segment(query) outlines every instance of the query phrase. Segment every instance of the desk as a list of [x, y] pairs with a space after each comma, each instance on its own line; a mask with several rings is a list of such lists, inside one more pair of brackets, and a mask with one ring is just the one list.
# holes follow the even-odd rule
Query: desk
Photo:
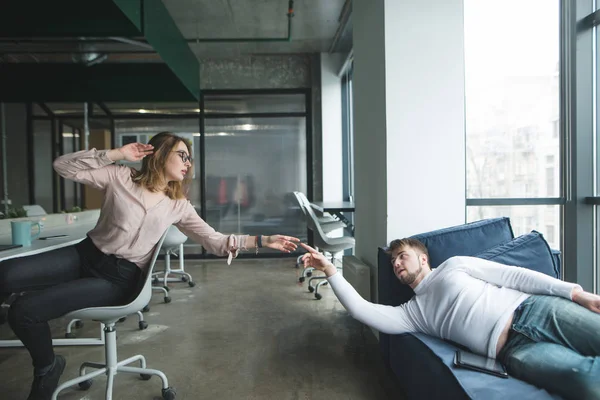
[[[2, 261], [13, 258], [32, 255], [46, 252], [75, 244], [84, 239], [87, 233], [95, 226], [96, 222], [76, 222], [71, 225], [67, 225], [60, 227], [49, 228], [42, 231], [41, 237], [64, 234], [69, 236], [66, 237], [44, 240], [37, 239], [32, 241], [32, 245], [28, 247], [23, 247], [2, 251], [0, 251], [0, 261]], [[100, 330], [100, 336], [95, 338], [55, 339], [53, 339], [53, 345], [57, 346], [64, 345], [104, 345], [104, 335], [103, 328], [101, 325]], [[0, 347], [18, 347], [23, 345], [19, 340], [16, 339], [12, 340], [0, 340]], [[3, 235], [0, 239], [0, 244], [11, 244], [11, 238]]]
[[354, 202], [346, 201], [329, 201], [327, 202], [312, 202], [311, 205], [314, 209], [322, 213], [327, 212], [335, 215], [343, 222], [347, 225], [347, 227], [354, 237], [354, 226], [351, 221], [346, 218], [342, 213], [345, 212], [355, 212], [355, 206]]

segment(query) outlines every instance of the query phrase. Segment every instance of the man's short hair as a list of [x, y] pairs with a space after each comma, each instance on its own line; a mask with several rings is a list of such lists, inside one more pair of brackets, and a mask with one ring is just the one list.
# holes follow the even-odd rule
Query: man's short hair
[[427, 260], [429, 260], [429, 256], [428, 251], [425, 245], [416, 239], [410, 238], [405, 238], [401, 239], [396, 239], [391, 241], [388, 249], [387, 253], [391, 255], [395, 251], [404, 247], [408, 247], [413, 249], [419, 254], [424, 254], [427, 256]]

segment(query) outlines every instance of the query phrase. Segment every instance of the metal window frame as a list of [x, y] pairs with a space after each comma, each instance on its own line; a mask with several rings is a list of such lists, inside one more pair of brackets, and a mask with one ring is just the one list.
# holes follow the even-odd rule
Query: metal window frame
[[559, 197], [535, 198], [466, 198], [466, 206], [561, 205], [562, 274], [565, 280], [579, 283], [585, 290], [597, 292], [600, 286], [599, 273], [600, 265], [598, 261], [597, 208], [600, 203], [600, 196], [596, 196], [598, 165], [596, 145], [599, 133], [596, 117], [600, 111], [597, 96], [600, 92], [596, 59], [599, 49], [596, 40], [596, 26], [600, 24], [600, 10], [596, 10], [596, 0], [563, 0], [559, 2], [560, 10], [560, 181], [561, 192]]

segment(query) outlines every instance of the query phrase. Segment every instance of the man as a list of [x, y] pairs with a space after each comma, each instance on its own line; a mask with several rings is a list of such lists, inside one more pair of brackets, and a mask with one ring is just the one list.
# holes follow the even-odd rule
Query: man
[[600, 399], [600, 296], [585, 292], [579, 285], [565, 282], [525, 268], [509, 266], [473, 257], [452, 257], [432, 271], [429, 265], [427, 248], [417, 240], [409, 238], [391, 241], [389, 250], [395, 275], [401, 282], [410, 286], [416, 295], [405, 304], [395, 307], [371, 303], [363, 299], [324, 256], [309, 246], [301, 244], [308, 252], [303, 257], [304, 265], [324, 271], [337, 297], [353, 317], [383, 333], [394, 334], [409, 332], [421, 332], [464, 345], [474, 352], [502, 361], [512, 376], [561, 395], [566, 399]]

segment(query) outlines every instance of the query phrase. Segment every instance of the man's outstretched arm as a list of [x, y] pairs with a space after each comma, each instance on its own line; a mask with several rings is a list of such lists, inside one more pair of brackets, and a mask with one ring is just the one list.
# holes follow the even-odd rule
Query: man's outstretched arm
[[[514, 289], [531, 294], [541, 294], [558, 296], [566, 298], [578, 303], [588, 309], [595, 312], [600, 313], [600, 296], [584, 291], [580, 285], [560, 280], [539, 272], [525, 268], [513, 266], [509, 266], [487, 260], [471, 257], [456, 257], [468, 259], [464, 264], [469, 274], [474, 277], [497, 285]], [[475, 260], [474, 262], [469, 262], [469, 258]]]
[[352, 317], [381, 332], [389, 334], [396, 334], [417, 331], [409, 319], [406, 311], [403, 306], [395, 307], [371, 303], [360, 296], [352, 286], [344, 278], [341, 274], [337, 273], [337, 269], [324, 256], [308, 245], [301, 243], [301, 246], [305, 248], [308, 252], [302, 257], [305, 267], [311, 266], [325, 273], [334, 292], [339, 300]]

